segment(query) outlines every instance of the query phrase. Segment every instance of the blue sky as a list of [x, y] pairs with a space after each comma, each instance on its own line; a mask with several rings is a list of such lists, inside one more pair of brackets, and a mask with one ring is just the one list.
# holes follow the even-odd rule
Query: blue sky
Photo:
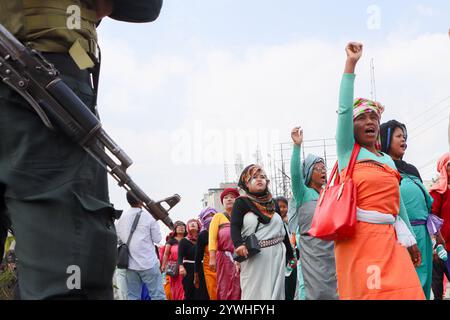
[[[144, 38], [147, 43], [144, 47], [157, 49], [159, 53], [174, 50], [185, 50], [189, 48], [193, 38], [212, 47], [245, 47], [249, 45], [262, 45], [282, 43], [300, 37], [310, 37], [334, 41], [351, 36], [356, 39], [371, 39], [382, 40], [386, 35], [400, 27], [411, 28], [411, 32], [447, 32], [450, 22], [450, 5], [447, 0], [423, 1], [397, 0], [392, 1], [367, 1], [363, 0], [353, 1], [345, 0], [341, 1], [259, 0], [190, 0], [165, 0], [159, 19], [151, 24], [136, 25], [105, 21], [108, 31], [137, 43]], [[368, 16], [367, 9], [373, 5], [379, 7], [381, 14], [381, 28], [377, 30], [370, 30], [365, 26]], [[419, 6], [432, 9], [433, 16], [417, 10]]]
[[[395, 118], [406, 123], [411, 130], [411, 141], [405, 159], [416, 165], [427, 180], [434, 176], [434, 163], [439, 155], [446, 151], [447, 123], [445, 119], [450, 110], [450, 40], [447, 34], [450, 27], [450, 5], [449, 1], [379, 1], [209, 0], [165, 0], [159, 19], [152, 23], [131, 24], [105, 19], [98, 28], [103, 60], [99, 100], [99, 108], [104, 127], [135, 161], [129, 172], [144, 190], [155, 200], [177, 192], [183, 197], [172, 213], [174, 219], [186, 220], [200, 213], [203, 194], [223, 181], [225, 157], [230, 163], [237, 153], [243, 153], [245, 165], [253, 161], [252, 156], [258, 143], [266, 146], [265, 155], [272, 151], [272, 144], [289, 141], [290, 128], [300, 124], [305, 128], [305, 139], [332, 138], [335, 132], [337, 95], [345, 58], [344, 47], [348, 41], [362, 41], [365, 47], [363, 57], [357, 69], [356, 96], [370, 96], [369, 61], [374, 57], [376, 67], [377, 97], [386, 107], [385, 120]], [[111, 199], [118, 208], [126, 208], [123, 191], [111, 186]], [[366, 11], [374, 6], [380, 12], [379, 29], [369, 29], [367, 24], [374, 15]], [[257, 135], [257, 140], [243, 136], [242, 129], [248, 129]], [[425, 109], [441, 101], [437, 106], [422, 114]]]

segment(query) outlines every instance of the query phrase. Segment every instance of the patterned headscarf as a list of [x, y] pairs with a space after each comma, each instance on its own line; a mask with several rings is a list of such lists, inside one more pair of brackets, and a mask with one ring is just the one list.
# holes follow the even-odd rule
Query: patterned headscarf
[[[192, 241], [195, 242], [196, 242], [198, 237], [198, 233], [200, 232], [201, 227], [201, 223], [196, 219], [189, 219], [187, 223], [187, 238]], [[192, 231], [189, 226], [189, 225], [193, 222], [197, 223], [198, 229], [197, 229], [198, 231], [196, 235], [193, 234]]]
[[302, 163], [303, 175], [305, 180], [304, 183], [308, 186], [311, 181], [313, 171], [315, 164], [320, 163], [326, 164], [323, 158], [311, 154], [310, 153]]
[[[358, 116], [367, 112], [374, 112], [378, 115], [378, 120], [379, 124], [381, 120], [381, 116], [384, 111], [384, 107], [381, 103], [367, 99], [363, 98], [358, 98], [354, 100], [353, 109], [353, 120], [355, 120]], [[377, 138], [376, 146], [377, 150], [381, 150], [381, 142], [380, 133]]]
[[448, 181], [447, 166], [449, 165], [450, 161], [450, 152], [446, 152], [439, 160], [437, 166], [437, 170], [440, 174], [439, 180], [429, 189], [431, 190], [429, 191], [434, 190], [441, 194], [445, 193], [448, 188]]
[[209, 207], [207, 207], [203, 209], [199, 215], [199, 219], [202, 226], [200, 231], [207, 230], [209, 230], [209, 226], [213, 218], [213, 216], [210, 216], [208, 215], [212, 213], [215, 214], [217, 213], [216, 209]]
[[272, 200], [272, 195], [269, 190], [268, 186], [270, 181], [266, 175], [266, 181], [267, 183], [266, 188], [263, 192], [259, 193], [254, 193], [250, 192], [247, 185], [249, 184], [255, 175], [259, 173], [265, 175], [265, 172], [262, 167], [256, 164], [253, 164], [246, 167], [241, 174], [239, 179], [238, 186], [245, 191], [246, 195], [245, 196], [249, 198], [260, 212], [266, 216], [270, 217], [274, 214], [275, 210], [275, 206]]

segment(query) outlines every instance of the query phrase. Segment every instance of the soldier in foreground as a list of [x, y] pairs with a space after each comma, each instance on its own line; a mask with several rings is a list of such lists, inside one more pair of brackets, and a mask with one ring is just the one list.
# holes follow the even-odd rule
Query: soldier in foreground
[[[2, 242], [6, 230], [11, 227], [16, 237], [20, 294], [22, 299], [113, 299], [112, 279], [117, 257], [117, 239], [113, 221], [117, 214], [109, 200], [106, 171], [81, 147], [59, 132], [50, 130], [22, 97], [4, 83], [0, 83], [0, 214]], [[107, 16], [118, 20], [132, 22], [151, 22], [158, 17], [163, 0], [130, 1], [114, 0], [44, 0], [39, 2], [31, 0], [13, 0], [0, 2], [0, 23], [24, 44], [41, 52], [44, 57], [58, 69], [63, 80], [89, 108], [96, 115], [96, 93], [99, 67], [96, 28], [101, 19]], [[72, 28], [69, 19], [74, 19]]]

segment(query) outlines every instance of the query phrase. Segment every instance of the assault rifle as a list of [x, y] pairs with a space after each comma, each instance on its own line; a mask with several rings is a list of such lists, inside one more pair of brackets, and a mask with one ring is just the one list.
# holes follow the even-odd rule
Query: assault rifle
[[[167, 212], [180, 201], [180, 196], [176, 194], [157, 202], [149, 198], [136, 184], [126, 172], [127, 168], [132, 164], [132, 160], [113, 140], [103, 129], [99, 120], [68, 86], [60, 79], [58, 70], [41, 55], [38, 51], [28, 48], [18, 41], [4, 26], [0, 24], [0, 79], [25, 99], [47, 127], [53, 130], [59, 130], [73, 141], [81, 146], [105, 168], [117, 182], [119, 186], [123, 187], [143, 203], [144, 207], [156, 220], [160, 220], [172, 230], [173, 224]], [[163, 202], [170, 207], [167, 209], [162, 206]], [[106, 149], [111, 155], [107, 154]]]

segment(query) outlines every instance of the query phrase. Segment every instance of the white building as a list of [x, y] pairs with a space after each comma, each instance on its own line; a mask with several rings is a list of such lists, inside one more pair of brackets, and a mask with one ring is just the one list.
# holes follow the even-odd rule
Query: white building
[[204, 209], [206, 207], [210, 207], [215, 208], [218, 212], [222, 212], [224, 209], [220, 199], [220, 195], [224, 189], [229, 188], [237, 188], [237, 183], [221, 183], [219, 187], [220, 188], [212, 188], [208, 189], [208, 191], [204, 196], [202, 201]]

